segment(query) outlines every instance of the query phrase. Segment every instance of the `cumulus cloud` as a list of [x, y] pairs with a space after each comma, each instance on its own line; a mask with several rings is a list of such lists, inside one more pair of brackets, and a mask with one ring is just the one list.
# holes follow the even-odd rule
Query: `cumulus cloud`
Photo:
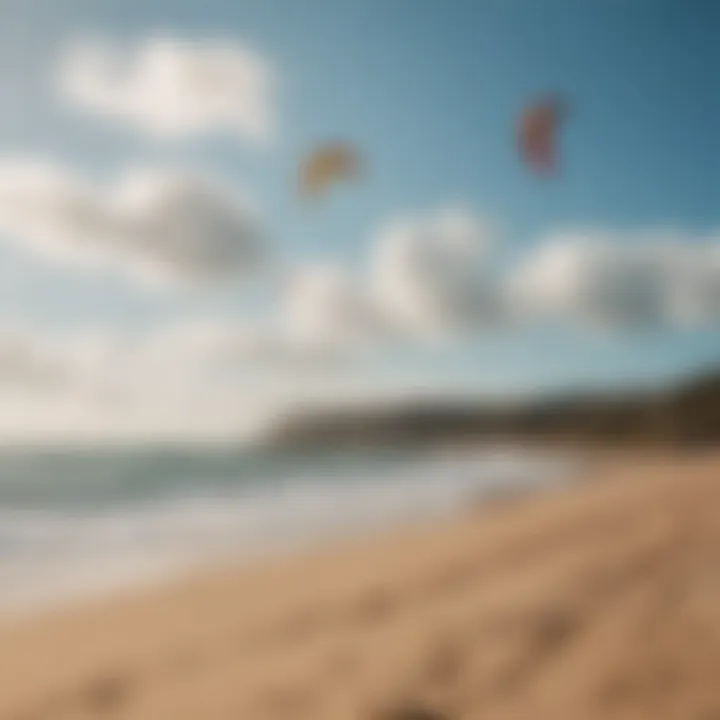
[[268, 318], [261, 321], [217, 319], [204, 317], [181, 320], [158, 330], [147, 340], [144, 356], [162, 368], [169, 357], [181, 357], [186, 370], [210, 378], [229, 378], [242, 374], [246, 376], [275, 376], [282, 372], [301, 373], [324, 372], [346, 358], [344, 348], [327, 337], [312, 337], [295, 334], [281, 316]]
[[502, 310], [500, 288], [487, 266], [491, 236], [487, 224], [472, 212], [452, 208], [421, 216], [395, 220], [385, 224], [373, 239], [371, 256], [365, 269], [352, 274], [338, 264], [317, 262], [292, 269], [288, 274], [278, 298], [278, 331], [285, 345], [335, 353], [381, 348], [397, 343], [424, 343], [498, 322]]
[[383, 308], [362, 284], [337, 265], [326, 264], [297, 269], [288, 279], [280, 302], [281, 328], [289, 342], [305, 346], [329, 349], [355, 349], [374, 344], [383, 339], [387, 339], [390, 328], [389, 318], [385, 316]]
[[397, 327], [415, 335], [440, 335], [478, 326], [495, 319], [499, 310], [499, 297], [493, 278], [486, 265], [491, 243], [491, 233], [488, 224], [470, 212], [459, 209], [448, 209], [428, 216], [396, 220], [383, 227], [376, 237], [370, 279], [373, 294]]
[[18, 322], [0, 323], [0, 441], [37, 437], [107, 438], [134, 437], [234, 437], [261, 427], [276, 406], [316, 393], [338, 376], [338, 357], [315, 345], [294, 343], [271, 325], [197, 316], [150, 328], [123, 329], [104, 327], [86, 327], [60, 331], [40, 324]]
[[506, 288], [507, 302], [524, 321], [553, 320], [599, 329], [625, 329], [667, 326], [711, 325], [720, 321], [720, 244], [696, 239], [644, 234], [640, 236], [596, 232], [562, 233], [545, 240], [508, 278]]
[[[72, 332], [0, 321], [0, 433], [7, 435], [66, 433], [84, 436], [97, 431], [107, 436], [233, 436], [249, 425], [257, 428], [276, 411], [324, 398], [375, 397], [401, 388], [413, 392], [441, 380], [422, 374], [422, 384], [411, 376], [416, 367], [401, 367], [383, 376], [392, 365], [356, 362], [368, 357], [359, 350], [385, 350], [394, 342], [406, 343], [418, 349], [429, 338], [484, 328], [488, 318], [514, 328], [552, 321], [580, 328], [652, 328], [705, 326], [720, 324], [720, 242], [649, 234], [637, 237], [595, 232], [560, 234], [547, 239], [495, 284], [488, 281], [488, 237], [475, 234], [430, 233], [414, 228], [413, 234], [379, 234], [379, 240], [414, 251], [384, 260], [409, 288], [400, 293], [402, 303], [380, 291], [378, 274], [389, 266], [371, 264], [368, 273], [353, 275], [332, 264], [302, 266], [291, 272], [268, 316], [248, 318], [184, 317], [170, 323], [143, 329], [82, 328]], [[433, 284], [431, 268], [440, 267], [448, 283]], [[483, 292], [475, 296], [470, 284], [478, 281]], [[432, 261], [423, 264], [427, 248]], [[415, 242], [422, 247], [417, 261]], [[449, 242], [462, 237], [473, 242]]]
[[58, 85], [62, 96], [78, 109], [121, 123], [161, 140], [178, 140], [220, 131], [260, 143], [267, 141], [272, 134], [274, 122], [273, 92], [274, 78], [268, 63], [256, 52], [236, 42], [211, 40], [193, 42], [171, 37], [152, 37], [137, 44], [124, 46], [103, 40], [78, 42], [67, 49], [59, 65]]
[[264, 254], [263, 234], [249, 204], [225, 187], [198, 175], [162, 170], [138, 169], [127, 173], [112, 185], [100, 189], [62, 166], [40, 161], [0, 161], [0, 232], [31, 250], [64, 261], [85, 264], [103, 264], [128, 271], [141, 279], [153, 281], [208, 282], [239, 276], [256, 269]]
[[191, 378], [183, 382], [145, 367], [136, 363], [131, 371], [114, 363], [104, 367], [88, 365], [96, 374], [86, 374], [84, 366], [73, 364], [70, 354], [57, 356], [58, 350], [70, 352], [68, 348], [44, 346], [42, 352], [49, 351], [51, 375], [46, 374], [48, 356], [35, 355], [43, 363], [41, 376], [23, 359], [11, 368], [0, 361], [0, 443], [38, 441], [138, 440], [229, 437], [236, 439], [265, 420], [269, 396], [264, 396], [262, 387], [254, 396], [251, 388], [198, 382]]
[[57, 388], [63, 386], [67, 379], [67, 367], [62, 354], [57, 347], [39, 334], [31, 331], [19, 324], [5, 324], [0, 327], [0, 388], [4, 391], [18, 391], [36, 393], [54, 392]]
[[708, 241], [692, 246], [676, 246], [669, 252], [667, 260], [671, 275], [669, 286], [669, 305], [673, 320], [683, 325], [696, 326], [708, 326], [720, 324], [720, 238], [715, 241]]
[[[611, 232], [596, 229], [549, 234], [523, 259], [510, 266], [499, 263], [503, 252], [489, 223], [466, 209], [445, 209], [428, 215], [396, 220], [384, 225], [375, 237], [369, 275], [365, 279], [365, 302], [373, 308], [375, 321], [398, 338], [413, 340], [452, 338], [490, 328], [518, 330], [521, 326], [552, 322], [594, 331], [704, 327], [720, 324], [720, 242], [715, 238], [663, 231]], [[315, 304], [335, 310], [344, 304], [327, 298]], [[346, 312], [339, 325], [353, 327], [352, 317]]]

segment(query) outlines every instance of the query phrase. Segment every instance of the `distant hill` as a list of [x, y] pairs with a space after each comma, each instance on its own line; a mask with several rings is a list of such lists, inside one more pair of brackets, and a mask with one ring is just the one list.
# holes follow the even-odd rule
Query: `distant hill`
[[276, 426], [267, 438], [269, 444], [282, 447], [386, 445], [415, 445], [431, 443], [516, 440], [612, 444], [707, 445], [720, 442], [720, 371], [688, 380], [658, 391], [643, 391], [608, 394], [570, 394], [513, 406], [448, 403], [410, 403], [389, 407], [358, 410], [305, 412], [290, 416]]

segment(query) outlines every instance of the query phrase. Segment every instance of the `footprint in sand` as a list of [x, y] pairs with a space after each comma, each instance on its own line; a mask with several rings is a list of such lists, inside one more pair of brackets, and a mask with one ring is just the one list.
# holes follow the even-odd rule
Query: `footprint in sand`
[[434, 710], [418, 706], [406, 706], [383, 711], [374, 715], [372, 720], [452, 720], [449, 716]]
[[439, 636], [434, 640], [422, 661], [421, 678], [424, 683], [436, 686], [445, 686], [457, 683], [464, 670], [466, 658], [466, 649], [457, 637], [450, 632]]
[[337, 648], [328, 655], [326, 666], [328, 675], [334, 679], [341, 679], [350, 677], [359, 669], [361, 662], [360, 656], [351, 648]]
[[82, 693], [83, 706], [92, 711], [99, 714], [117, 711], [128, 703], [133, 689], [133, 683], [129, 675], [117, 671], [117, 673], [110, 673], [92, 680]]
[[357, 618], [362, 622], [374, 623], [382, 621], [394, 613], [397, 608], [397, 599], [390, 590], [381, 587], [370, 590], [362, 597], [355, 607], [355, 613]]
[[316, 709], [318, 699], [314, 691], [309, 688], [297, 686], [298, 687], [278, 687], [269, 689], [258, 697], [256, 707], [263, 716], [282, 718], [302, 716], [308, 714]]

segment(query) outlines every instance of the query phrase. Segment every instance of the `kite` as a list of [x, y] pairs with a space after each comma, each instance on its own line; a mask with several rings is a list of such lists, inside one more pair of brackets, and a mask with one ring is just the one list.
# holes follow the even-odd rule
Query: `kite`
[[526, 163], [534, 172], [545, 175], [552, 174], [556, 171], [558, 163], [557, 138], [561, 124], [567, 113], [566, 105], [560, 98], [550, 97], [535, 102], [526, 108], [521, 116], [518, 131], [518, 142], [520, 153]]
[[348, 144], [340, 143], [327, 143], [315, 149], [304, 161], [301, 165], [299, 175], [299, 192], [305, 198], [321, 196], [334, 184], [341, 181], [355, 179], [360, 175], [361, 165], [360, 159], [356, 150]]

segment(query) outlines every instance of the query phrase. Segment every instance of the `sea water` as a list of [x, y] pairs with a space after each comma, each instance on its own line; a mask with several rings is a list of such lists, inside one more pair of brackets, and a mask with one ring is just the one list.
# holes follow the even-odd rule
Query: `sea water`
[[184, 449], [167, 448], [11, 449], [0, 450], [0, 610], [22, 610], [141, 582], [205, 564], [292, 550], [314, 541], [447, 514], [488, 494], [555, 483], [569, 476], [574, 461], [551, 454], [504, 449], [456, 452], [386, 451], [289, 453], [222, 447]]

